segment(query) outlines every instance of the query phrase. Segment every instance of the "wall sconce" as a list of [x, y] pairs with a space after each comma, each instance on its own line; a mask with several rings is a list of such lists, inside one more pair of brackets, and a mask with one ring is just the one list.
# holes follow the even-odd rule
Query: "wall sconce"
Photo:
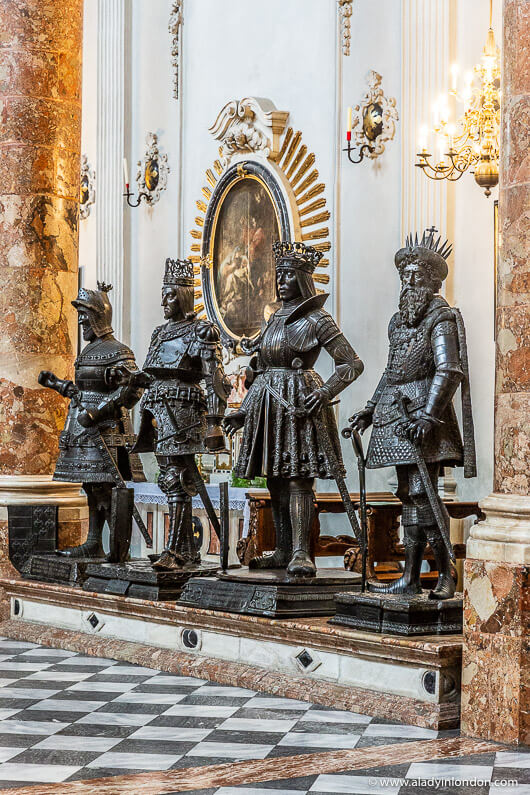
[[[395, 134], [395, 123], [399, 118], [396, 106], [396, 99], [385, 96], [381, 86], [382, 76], [373, 70], [367, 73], [368, 90], [363, 97], [361, 103], [354, 108], [348, 107], [347, 134], [347, 147], [342, 150], [346, 152], [351, 163], [360, 163], [366, 155], [371, 159], [375, 159], [384, 152], [386, 142], [393, 139]], [[354, 142], [352, 146], [352, 131]]]
[[91, 211], [91, 207], [95, 202], [95, 171], [91, 167], [88, 161], [87, 155], [83, 154], [81, 164], [79, 210], [79, 217], [83, 220], [89, 217]]
[[123, 161], [125, 188], [125, 195], [129, 207], [138, 207], [143, 199], [150, 207], [160, 199], [161, 191], [165, 190], [167, 185], [167, 176], [170, 171], [167, 159], [167, 154], [161, 154], [158, 147], [158, 141], [156, 133], [148, 133], [146, 137], [147, 148], [142, 160], [138, 161], [138, 170], [136, 178], [138, 189], [137, 201], [133, 203], [130, 198], [135, 195], [129, 189], [129, 180], [127, 162], [125, 157]]

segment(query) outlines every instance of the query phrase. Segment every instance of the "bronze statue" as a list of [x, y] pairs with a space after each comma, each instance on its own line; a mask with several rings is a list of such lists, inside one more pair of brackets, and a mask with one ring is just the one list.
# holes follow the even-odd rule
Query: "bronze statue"
[[[236, 476], [244, 478], [266, 475], [270, 492], [277, 546], [274, 553], [250, 560], [250, 568], [285, 568], [291, 577], [315, 577], [316, 567], [310, 556], [310, 533], [315, 514], [313, 485], [315, 478], [334, 478], [343, 485], [344, 470], [339, 439], [332, 404], [334, 398], [360, 375], [363, 369], [362, 363], [330, 315], [323, 307], [328, 294], [317, 294], [312, 275], [322, 255], [319, 251], [302, 243], [276, 242], [273, 247], [276, 263], [276, 286], [280, 307], [269, 319], [255, 340], [243, 339], [240, 344], [245, 352], [254, 354], [248, 370], [247, 383], [249, 389], [240, 409], [225, 419], [224, 426], [230, 435], [243, 428], [240, 456], [234, 470]], [[325, 384], [313, 368], [323, 346], [335, 362], [334, 372]]]
[[[396, 466], [398, 481], [397, 495], [403, 504], [402, 523], [404, 535], [405, 563], [402, 576], [389, 586], [369, 584], [373, 592], [412, 594], [421, 593], [420, 572], [426, 542], [431, 545], [439, 575], [437, 584], [429, 596], [434, 599], [450, 599], [456, 590], [452, 562], [454, 555], [449, 536], [449, 516], [437, 493], [440, 470], [444, 466], [464, 466], [464, 477], [476, 477], [475, 451], [464, 323], [459, 310], [450, 307], [445, 299], [437, 294], [448, 273], [447, 261], [452, 246], [434, 239], [436, 228], [425, 231], [420, 242], [409, 235], [405, 247], [396, 252], [395, 261], [401, 280], [399, 311], [391, 318], [388, 331], [390, 346], [387, 366], [373, 396], [364, 409], [351, 418], [352, 428], [362, 432], [373, 425], [367, 456], [367, 468]], [[462, 392], [464, 443], [461, 436], [452, 400], [459, 384]]]
[[[169, 509], [169, 532], [166, 546], [160, 557], [153, 565], [161, 569], [176, 569], [200, 563], [200, 554], [194, 543], [192, 517], [192, 496], [199, 491], [214, 526], [219, 526], [194, 459], [195, 454], [224, 450], [224, 436], [220, 425], [231, 388], [223, 369], [219, 329], [210, 321], [198, 319], [194, 311], [194, 279], [193, 264], [188, 260], [174, 260], [167, 258], [166, 263], [161, 302], [167, 322], [154, 330], [143, 371], [150, 376], [150, 384], [142, 399], [140, 428], [135, 450], [139, 452], [154, 451], [160, 467], [159, 486], [167, 496]], [[201, 386], [201, 382], [205, 383], [206, 391]]]
[[133, 506], [131, 490], [125, 487], [125, 480], [145, 481], [139, 457], [129, 452], [135, 441], [129, 411], [140, 398], [143, 390], [137, 378], [139, 373], [132, 350], [113, 336], [112, 307], [107, 294], [113, 287], [98, 282], [98, 290], [80, 289], [77, 298], [71, 303], [76, 307], [83, 337], [87, 344], [75, 361], [75, 382], [60, 379], [48, 371], [41, 371], [38, 380], [41, 385], [53, 389], [71, 400], [65, 425], [59, 440], [59, 454], [53, 478], [58, 481], [81, 482], [87, 495], [89, 511], [89, 529], [86, 541], [81, 545], [60, 551], [62, 555], [75, 558], [103, 558], [102, 531], [106, 519], [110, 529], [110, 550], [106, 560], [121, 563], [127, 556], [131, 539]]

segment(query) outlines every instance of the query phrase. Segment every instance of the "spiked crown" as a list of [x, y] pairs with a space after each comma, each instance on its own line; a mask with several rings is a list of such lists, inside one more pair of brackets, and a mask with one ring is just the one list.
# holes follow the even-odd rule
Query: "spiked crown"
[[435, 241], [435, 234], [438, 230], [433, 226], [423, 232], [422, 238], [418, 241], [418, 233], [413, 237], [410, 233], [406, 239], [405, 246], [398, 251], [395, 256], [395, 267], [400, 270], [411, 261], [418, 261], [426, 266], [433, 277], [441, 282], [447, 277], [448, 273], [447, 259], [452, 251], [452, 246], [447, 240], [442, 243], [440, 235]]
[[163, 280], [163, 284], [169, 286], [194, 286], [194, 278], [193, 263], [187, 259], [184, 260], [167, 258], [165, 265], [165, 272]]
[[272, 246], [276, 264], [276, 268], [282, 267], [284, 262], [288, 262], [290, 267], [312, 274], [324, 254], [313, 247], [307, 246], [301, 242], [275, 241]]

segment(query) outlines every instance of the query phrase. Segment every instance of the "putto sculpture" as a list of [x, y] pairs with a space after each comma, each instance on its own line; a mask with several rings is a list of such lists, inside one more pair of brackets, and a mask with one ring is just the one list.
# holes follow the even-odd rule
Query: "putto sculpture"
[[169, 511], [169, 532], [165, 549], [153, 566], [159, 569], [179, 569], [199, 564], [200, 554], [194, 542], [192, 516], [192, 497], [199, 491], [213, 526], [219, 525], [195, 461], [195, 454], [224, 450], [224, 439], [221, 424], [231, 386], [224, 373], [219, 330], [211, 321], [198, 319], [194, 311], [194, 274], [192, 261], [167, 258], [162, 290], [162, 305], [166, 323], [154, 329], [143, 370], [150, 382], [141, 402], [141, 423], [135, 452], [154, 451], [160, 467], [159, 486], [167, 496]]
[[[276, 537], [276, 547], [273, 553], [255, 558], [250, 563], [250, 569], [285, 569], [292, 578], [315, 576], [316, 568], [310, 554], [310, 535], [315, 513], [314, 478], [334, 478], [345, 493], [344, 470], [338, 433], [333, 408], [334, 398], [363, 372], [363, 364], [330, 315], [323, 307], [328, 295], [317, 293], [312, 276], [322, 254], [314, 248], [297, 242], [278, 242], [273, 245], [276, 264], [276, 286], [280, 307], [269, 319], [258, 338], [241, 340], [241, 349], [253, 355], [247, 373], [248, 392], [239, 410], [225, 418], [224, 426], [230, 436], [243, 427], [240, 455], [233, 472], [237, 477], [252, 478], [261, 475], [266, 476], [270, 494]], [[335, 362], [334, 372], [325, 383], [313, 368], [323, 347]]]
[[[398, 480], [397, 495], [403, 504], [402, 523], [404, 536], [405, 564], [402, 576], [390, 585], [370, 584], [370, 591], [382, 593], [421, 594], [420, 571], [426, 544], [430, 543], [439, 575], [436, 586], [429, 595], [433, 599], [450, 599], [456, 591], [452, 563], [454, 555], [449, 535], [449, 515], [438, 495], [438, 479], [442, 468], [464, 466], [464, 477], [477, 476], [465, 330], [460, 310], [451, 307], [438, 293], [448, 273], [447, 259], [452, 249], [448, 243], [435, 238], [436, 229], [432, 226], [421, 238], [409, 236], [404, 247], [395, 254], [395, 262], [401, 281], [399, 311], [393, 315], [389, 325], [389, 352], [387, 366], [373, 396], [364, 409], [351, 418], [351, 427], [361, 433], [373, 425], [367, 456], [367, 468], [395, 466]], [[462, 397], [463, 441], [460, 432], [452, 400], [460, 384]]]
[[112, 307], [107, 294], [113, 287], [98, 282], [98, 290], [80, 289], [77, 297], [72, 303], [77, 310], [83, 338], [87, 343], [75, 362], [75, 381], [58, 379], [51, 371], [41, 371], [38, 382], [71, 400], [65, 425], [59, 440], [59, 454], [53, 478], [58, 481], [81, 482], [87, 495], [89, 511], [89, 529], [86, 541], [81, 545], [63, 550], [58, 554], [73, 558], [103, 558], [102, 533], [106, 519], [110, 529], [110, 549], [106, 559], [110, 562], [120, 562], [126, 559], [130, 544], [133, 512], [132, 490], [125, 487], [125, 480], [145, 481], [139, 457], [129, 452], [135, 441], [129, 410], [137, 403], [143, 392], [142, 383], [132, 350], [114, 337], [112, 326]]

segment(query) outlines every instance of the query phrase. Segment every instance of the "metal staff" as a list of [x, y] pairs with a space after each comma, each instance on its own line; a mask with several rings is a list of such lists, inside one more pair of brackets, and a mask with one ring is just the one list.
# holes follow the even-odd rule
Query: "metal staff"
[[[411, 445], [413, 449], [415, 458], [415, 463], [419, 470], [420, 476], [443, 541], [446, 547], [452, 561], [455, 562], [455, 554], [450, 539], [449, 529], [450, 523], [450, 518], [446, 508], [434, 488], [428, 472], [426, 463], [422, 453], [420, 444], [416, 442], [411, 441]], [[410, 398], [402, 394], [395, 400], [403, 418], [403, 433], [405, 428], [413, 419], [410, 415], [409, 410]]]
[[342, 437], [351, 439], [353, 449], [357, 459], [360, 489], [360, 513], [363, 542], [362, 547], [361, 591], [365, 593], [366, 587], [367, 561], [368, 543], [367, 520], [366, 483], [366, 460], [364, 455], [361, 437], [357, 430], [347, 426], [342, 432]]
[[221, 568], [224, 573], [228, 567], [229, 545], [229, 506], [228, 483], [229, 482], [225, 481], [219, 484], [220, 498], [220, 548], [220, 558]]

